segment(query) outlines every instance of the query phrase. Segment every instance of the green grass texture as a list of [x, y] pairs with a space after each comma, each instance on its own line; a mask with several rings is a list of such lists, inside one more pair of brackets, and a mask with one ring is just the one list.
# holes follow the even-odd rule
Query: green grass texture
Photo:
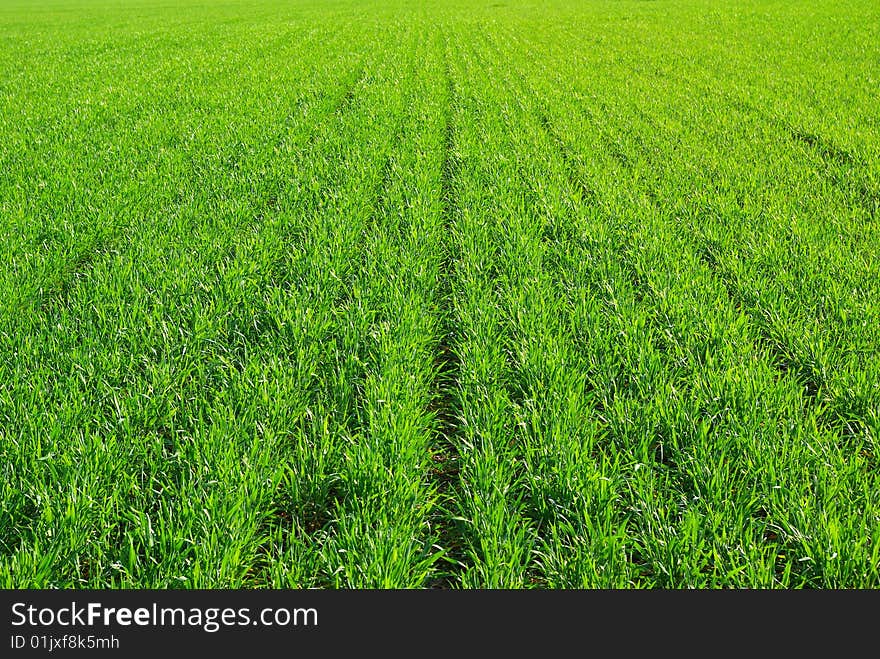
[[0, 588], [879, 588], [880, 568], [880, 6], [875, 0], [800, 0], [250, 0], [209, 2], [153, 0], [9, 0], [0, 5]]

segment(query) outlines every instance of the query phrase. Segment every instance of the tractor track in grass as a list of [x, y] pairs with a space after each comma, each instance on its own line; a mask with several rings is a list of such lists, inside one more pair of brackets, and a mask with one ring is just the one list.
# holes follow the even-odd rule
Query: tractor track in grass
[[455, 518], [454, 508], [457, 497], [460, 472], [460, 458], [457, 439], [459, 418], [456, 411], [458, 406], [455, 393], [460, 371], [460, 359], [456, 349], [457, 340], [454, 316], [454, 281], [456, 269], [456, 224], [459, 213], [456, 185], [460, 173], [456, 152], [456, 131], [454, 117], [458, 94], [450, 63], [450, 49], [449, 36], [444, 33], [442, 44], [437, 46], [443, 48], [443, 73], [445, 81], [446, 106], [444, 115], [443, 158], [440, 174], [440, 192], [442, 205], [443, 251], [440, 264], [439, 278], [438, 305], [441, 315], [441, 335], [436, 345], [434, 390], [435, 394], [431, 407], [436, 422], [435, 443], [432, 459], [434, 466], [431, 471], [431, 477], [437, 488], [438, 505], [433, 521], [439, 536], [438, 543], [441, 549], [447, 552], [444, 558], [447, 566], [429, 586], [435, 588], [448, 588], [456, 586], [465, 560], [463, 531]]

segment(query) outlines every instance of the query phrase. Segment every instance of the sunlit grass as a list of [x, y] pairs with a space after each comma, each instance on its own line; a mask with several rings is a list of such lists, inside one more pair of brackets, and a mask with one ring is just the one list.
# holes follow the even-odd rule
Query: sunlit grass
[[808, 3], [722, 2], [395, 2], [302, 0], [180, 6], [137, 0], [124, 7], [95, 0], [54, 1], [46, 5], [5, 4], [0, 20], [0, 587], [500, 587], [880, 587], [880, 233], [880, 123], [876, 108], [879, 8], [864, 0], [817, 7]]

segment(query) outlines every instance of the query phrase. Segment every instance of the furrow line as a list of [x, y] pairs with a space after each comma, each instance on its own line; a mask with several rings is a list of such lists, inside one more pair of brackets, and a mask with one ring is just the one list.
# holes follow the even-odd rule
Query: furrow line
[[440, 186], [443, 240], [443, 253], [440, 261], [438, 303], [441, 316], [440, 335], [436, 348], [434, 389], [435, 395], [430, 408], [437, 423], [433, 456], [432, 477], [437, 487], [438, 506], [433, 519], [439, 534], [439, 545], [445, 553], [444, 558], [446, 566], [431, 585], [439, 588], [456, 586], [465, 560], [462, 532], [455, 520], [454, 508], [457, 497], [457, 485], [460, 474], [460, 459], [456, 437], [459, 420], [455, 393], [460, 371], [460, 361], [455, 347], [457, 340], [454, 313], [454, 297], [456, 221], [459, 213], [456, 188], [459, 168], [456, 152], [455, 110], [457, 91], [449, 60], [450, 56], [449, 35], [444, 33], [442, 44], [437, 46], [443, 48], [443, 73], [445, 81], [445, 107], [444, 116], [443, 159], [440, 176]]

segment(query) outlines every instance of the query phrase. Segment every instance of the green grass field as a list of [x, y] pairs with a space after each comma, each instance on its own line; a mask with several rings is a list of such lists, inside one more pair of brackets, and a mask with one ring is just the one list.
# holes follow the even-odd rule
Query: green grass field
[[261, 0], [213, 3], [142, 0], [13, 0], [0, 5], [0, 585], [7, 588], [422, 587], [880, 587], [880, 5], [876, 1], [638, 0]]

